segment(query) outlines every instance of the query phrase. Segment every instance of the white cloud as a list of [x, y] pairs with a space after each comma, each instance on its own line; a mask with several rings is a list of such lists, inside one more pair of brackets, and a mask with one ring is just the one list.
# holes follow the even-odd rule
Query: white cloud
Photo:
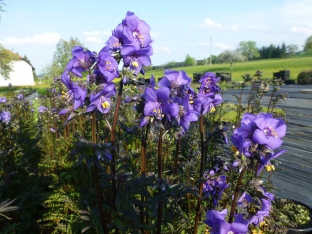
[[30, 44], [34, 43], [38, 44], [53, 44], [59, 41], [61, 38], [60, 34], [56, 33], [44, 33], [46, 34], [41, 34], [32, 36], [19, 38], [20, 37], [14, 37], [4, 38], [6, 39], [2, 40], [2, 43], [7, 44], [12, 44], [10, 45], [17, 44]]
[[202, 27], [209, 28], [217, 28], [221, 29], [219, 28], [225, 28], [219, 23], [217, 23], [212, 20], [208, 18], [206, 18], [204, 24], [203, 23]]
[[160, 51], [168, 53], [171, 53], [172, 52], [168, 47], [164, 46], [157, 46], [155, 47], [156, 51]]
[[100, 31], [94, 30], [96, 31], [87, 32], [83, 32], [83, 35], [86, 37], [85, 40], [90, 42], [97, 43], [102, 43], [107, 40], [112, 35], [111, 31]]
[[220, 23], [216, 22], [209, 18], [206, 18], [204, 24], [200, 24], [198, 27], [202, 28], [213, 29], [227, 29], [235, 31], [239, 30], [238, 29], [238, 27], [234, 26], [229, 26], [229, 27], [221, 25]]
[[311, 35], [312, 33], [312, 27], [298, 26], [300, 27], [293, 26], [290, 30], [290, 32], [297, 33], [295, 34]]

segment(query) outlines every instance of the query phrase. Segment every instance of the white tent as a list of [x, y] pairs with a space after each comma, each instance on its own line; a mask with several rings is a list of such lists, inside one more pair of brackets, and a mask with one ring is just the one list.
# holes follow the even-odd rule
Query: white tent
[[13, 86], [28, 86], [35, 85], [33, 73], [32, 68], [33, 67], [23, 60], [17, 60], [12, 62], [12, 67], [13, 71], [9, 74], [9, 79], [5, 80], [0, 74], [0, 87], [7, 86], [8, 86], [10, 82]]

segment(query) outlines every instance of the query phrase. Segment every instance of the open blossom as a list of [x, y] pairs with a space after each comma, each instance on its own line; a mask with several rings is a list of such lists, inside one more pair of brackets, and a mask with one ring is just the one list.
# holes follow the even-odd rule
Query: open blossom
[[73, 58], [70, 60], [65, 69], [65, 71], [66, 75], [69, 71], [79, 77], [82, 77], [82, 72], [86, 70], [92, 66], [95, 61], [96, 53], [88, 50], [86, 51], [84, 51], [83, 47], [79, 46], [76, 46], [72, 48], [72, 52]]
[[192, 109], [190, 104], [189, 103], [189, 98], [187, 95], [186, 97], [182, 99], [182, 103], [179, 103], [179, 110], [177, 118], [178, 125], [182, 127], [184, 131], [187, 131], [189, 129], [190, 123], [191, 122], [198, 121], [198, 119], [199, 113], [195, 111]]
[[221, 78], [217, 78], [215, 73], [211, 72], [206, 72], [203, 77], [199, 80], [199, 82], [201, 85], [199, 91], [199, 93], [203, 94], [207, 96], [210, 96], [215, 94], [220, 93], [221, 90], [217, 83], [220, 79]]
[[240, 214], [235, 215], [234, 218], [234, 222], [230, 223], [226, 222], [225, 218], [227, 214], [227, 209], [224, 209], [224, 210], [220, 212], [215, 210], [210, 210], [206, 212], [206, 220], [203, 221], [209, 226], [213, 229], [209, 231], [212, 234], [233, 234], [237, 233], [241, 234], [248, 233], [248, 221], [243, 219], [243, 216]]
[[153, 54], [153, 50], [151, 46], [145, 47], [147, 48], [142, 48], [138, 49], [133, 46], [129, 45], [130, 46], [124, 46], [122, 50], [121, 49], [121, 54], [123, 58], [124, 64], [125, 67], [129, 67], [134, 73], [136, 75], [140, 72], [142, 72], [142, 67], [145, 66], [149, 66], [151, 65], [151, 61], [150, 56]]
[[97, 59], [98, 63], [97, 62], [100, 72], [102, 73], [106, 80], [106, 82], [110, 82], [115, 78], [119, 76], [118, 68], [118, 64], [114, 57], [113, 57], [108, 53], [104, 52], [100, 52], [99, 55]]
[[122, 21], [123, 31], [124, 36], [128, 39], [128, 41], [138, 49], [144, 47], [148, 47], [152, 41], [149, 33], [150, 31], [150, 26], [144, 21], [140, 19], [132, 12], [128, 11], [125, 19]]
[[180, 95], [178, 96], [182, 96], [182, 90], [184, 85], [190, 86], [191, 80], [191, 79], [187, 74], [186, 72], [182, 70], [180, 71], [169, 70], [165, 70], [164, 75], [164, 77], [158, 82], [158, 86], [161, 87], [167, 87], [171, 90], [171, 94], [175, 96]]
[[265, 145], [274, 150], [278, 148], [282, 145], [283, 141], [283, 140], [280, 139], [285, 136], [286, 132], [286, 126], [285, 122], [281, 119], [274, 119], [271, 114], [267, 115], [264, 115], [257, 118], [254, 121], [257, 127], [257, 128], [254, 132], [252, 138], [253, 141], [261, 145]]
[[87, 112], [91, 112], [95, 110], [97, 108], [101, 113], [105, 114], [109, 112], [111, 106], [111, 102], [110, 97], [114, 95], [115, 95], [116, 91], [115, 84], [111, 82], [112, 83], [109, 83], [99, 92], [95, 94], [91, 94], [90, 97], [90, 104], [87, 108]]

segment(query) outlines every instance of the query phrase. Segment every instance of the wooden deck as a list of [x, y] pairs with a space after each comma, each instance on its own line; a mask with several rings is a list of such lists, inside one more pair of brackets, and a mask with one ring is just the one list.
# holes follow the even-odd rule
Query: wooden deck
[[[291, 97], [283, 101], [282, 99], [276, 106], [286, 111], [287, 119], [287, 135], [283, 138], [284, 142], [281, 148], [289, 151], [282, 155], [277, 159], [282, 163], [275, 168], [277, 169], [272, 176], [272, 180], [275, 187], [279, 189], [273, 193], [279, 196], [295, 199], [312, 207], [312, 93], [299, 92], [302, 90], [312, 89], [311, 85], [307, 86], [299, 85], [288, 85], [281, 87], [280, 92], [287, 92]], [[237, 102], [233, 94], [239, 95], [240, 90], [230, 90], [225, 92], [223, 99], [232, 102]], [[268, 104], [270, 92], [268, 92], [263, 99], [263, 104]], [[243, 99], [246, 104], [246, 98], [249, 91], [248, 88], [244, 91]]]

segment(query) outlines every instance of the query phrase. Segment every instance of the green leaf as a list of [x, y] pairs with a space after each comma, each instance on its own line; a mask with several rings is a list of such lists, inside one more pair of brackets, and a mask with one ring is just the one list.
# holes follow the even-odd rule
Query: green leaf
[[125, 229], [121, 220], [117, 218], [113, 220], [113, 222], [119, 230], [123, 233], [125, 232]]

